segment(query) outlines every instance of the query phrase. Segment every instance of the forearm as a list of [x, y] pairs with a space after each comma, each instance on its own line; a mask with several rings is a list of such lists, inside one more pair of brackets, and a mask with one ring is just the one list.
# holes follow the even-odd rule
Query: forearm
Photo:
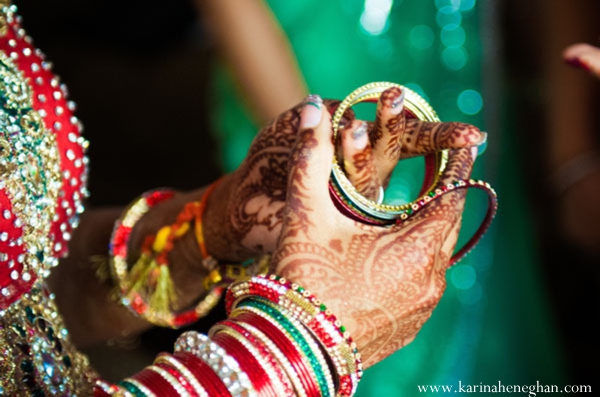
[[[105, 262], [99, 267], [107, 268], [109, 240], [116, 220], [122, 215], [123, 209], [119, 208], [89, 210], [84, 214], [70, 244], [70, 253], [53, 272], [49, 282], [60, 310], [70, 331], [74, 343], [81, 347], [114, 338], [138, 333], [150, 327], [150, 323], [136, 316], [115, 299], [116, 287], [110, 275], [102, 280], [98, 275], [99, 262]], [[227, 227], [227, 209], [231, 177], [225, 177], [222, 182], [208, 198], [203, 225], [207, 252], [220, 262], [231, 261], [236, 262], [249, 257], [241, 245], [235, 243], [233, 234]], [[169, 256], [171, 274], [179, 299], [178, 305], [182, 308], [190, 307], [206, 293], [203, 282], [208, 272], [202, 265], [203, 259], [194, 233], [187, 233], [182, 240], [177, 242]], [[153, 208], [134, 226], [128, 246], [131, 253], [130, 262], [134, 262], [139, 255], [141, 245], [146, 235], [153, 235], [163, 226], [171, 224], [185, 203], [200, 200], [206, 189], [202, 188], [189, 193], [180, 193], [163, 205]]]
[[[188, 331], [177, 340], [174, 354], [160, 354], [152, 365], [114, 386], [101, 382], [97, 384], [96, 395], [114, 395], [125, 389], [135, 394], [158, 395], [222, 395], [301, 396], [352, 396], [362, 373], [361, 357], [354, 348], [351, 338], [337, 322], [333, 313], [323, 317], [323, 309], [310, 298], [300, 293], [296, 284], [274, 278], [259, 277], [238, 283], [230, 288], [227, 301], [228, 319], [213, 326], [207, 336]], [[284, 307], [278, 304], [284, 293], [283, 289], [287, 290], [285, 296], [294, 298]], [[257, 289], [263, 282], [271, 285]], [[258, 292], [248, 293], [248, 288]]]
[[260, 124], [272, 119], [285, 110], [301, 101], [307, 91], [304, 81], [287, 38], [266, 4], [262, 1], [254, 0], [245, 1], [227, 0], [196, 0], [197, 4], [205, 18], [207, 26], [215, 38], [220, 51], [232, 72], [251, 108], [257, 117], [256, 121]]
[[107, 261], [108, 245], [114, 222], [121, 213], [122, 209], [117, 208], [89, 210], [82, 215], [80, 226], [75, 232], [70, 243], [70, 252], [68, 257], [61, 261], [60, 266], [54, 269], [48, 281], [51, 291], [55, 293], [57, 305], [70, 333], [71, 340], [79, 347], [86, 346], [113, 338], [140, 332], [148, 328], [150, 324], [134, 316], [111, 297], [113, 286], [109, 279], [103, 282], [97, 275], [98, 264], [90, 259], [95, 257]]

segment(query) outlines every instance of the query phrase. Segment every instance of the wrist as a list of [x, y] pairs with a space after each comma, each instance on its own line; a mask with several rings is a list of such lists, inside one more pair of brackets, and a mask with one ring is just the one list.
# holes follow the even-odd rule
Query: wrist
[[237, 182], [235, 174], [229, 174], [224, 176], [221, 182], [207, 199], [205, 215], [203, 221], [204, 240], [208, 254], [220, 262], [241, 262], [258, 254], [257, 252], [252, 252], [243, 246], [236, 234], [232, 221], [232, 215], [234, 212], [234, 208], [232, 208], [233, 196]]

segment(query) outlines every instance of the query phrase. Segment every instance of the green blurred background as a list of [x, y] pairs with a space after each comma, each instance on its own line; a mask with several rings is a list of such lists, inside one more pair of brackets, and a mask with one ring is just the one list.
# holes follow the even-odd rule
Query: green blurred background
[[[491, 5], [473, 0], [411, 0], [321, 1], [311, 0], [288, 2], [270, 0], [269, 4], [289, 38], [310, 91], [327, 98], [343, 98], [357, 87], [372, 81], [392, 81], [408, 86], [426, 98], [444, 121], [460, 121], [470, 123], [489, 133], [489, 148], [477, 162], [473, 176], [490, 181], [498, 189], [500, 208], [494, 225], [474, 251], [447, 273], [448, 287], [441, 303], [414, 342], [366, 372], [358, 391], [358, 396], [386, 396], [417, 395], [417, 385], [436, 384], [497, 384], [499, 380], [504, 384], [563, 384], [561, 352], [545, 291], [540, 280], [539, 262], [522, 178], [515, 160], [518, 156], [516, 141], [507, 125], [499, 122], [499, 84], [493, 81], [500, 78], [498, 69], [486, 71], [494, 47], [486, 47], [484, 41], [491, 39], [493, 26], [485, 25]], [[231, 78], [223, 67], [218, 75], [218, 116], [214, 120], [224, 169], [233, 171], [241, 161], [258, 129], [244, 107]], [[461, 240], [465, 239], [482, 218], [486, 201], [472, 192], [468, 200]], [[407, 186], [417, 186], [415, 175], [420, 164], [416, 162], [414, 172], [406, 172]]]

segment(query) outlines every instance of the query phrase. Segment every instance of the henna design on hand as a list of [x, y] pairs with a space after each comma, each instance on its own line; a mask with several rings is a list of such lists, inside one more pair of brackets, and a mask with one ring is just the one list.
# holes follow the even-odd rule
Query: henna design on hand
[[405, 158], [423, 155], [445, 149], [449, 149], [474, 146], [483, 143], [487, 136], [474, 126], [468, 124], [455, 122], [445, 123], [441, 123], [427, 122], [415, 119], [410, 119], [406, 121], [406, 128], [402, 137], [402, 154]]
[[[352, 172], [353, 177], [349, 179], [359, 193], [372, 200], [377, 200], [379, 192], [379, 183], [377, 180], [377, 171], [370, 146], [367, 146], [364, 150], [353, 155], [351, 163], [354, 169]], [[349, 168], [347, 164], [346, 169]]]
[[[301, 105], [297, 105], [276, 118], [261, 130], [253, 142], [246, 158], [237, 171], [233, 174], [228, 189], [227, 208], [222, 211], [226, 216], [216, 222], [214, 233], [222, 235], [221, 239], [213, 247], [213, 255], [220, 258], [225, 257], [229, 259], [244, 259], [250, 256], [273, 251], [280, 234], [283, 215], [283, 208], [287, 192], [288, 168], [290, 153], [298, 138], [298, 128], [300, 117]], [[333, 111], [340, 101], [324, 100], [325, 106]], [[351, 110], [344, 114], [343, 123], [350, 123], [355, 117]], [[207, 234], [213, 232], [208, 225]], [[225, 227], [226, 231], [220, 231]]]
[[[292, 159], [288, 201], [293, 207], [287, 206], [282, 237], [273, 256], [272, 269], [278, 274], [304, 286], [321, 299], [344, 323], [359, 346], [365, 366], [372, 365], [412, 341], [439, 301], [446, 286], [445, 274], [458, 233], [464, 196], [457, 192], [450, 193], [432, 203], [403, 224], [389, 227], [377, 227], [356, 222], [340, 214], [330, 201], [310, 200], [314, 193], [314, 170], [320, 168], [310, 164], [306, 150], [315, 151], [322, 150], [324, 139], [320, 138], [317, 146], [301, 146], [302, 154]], [[450, 151], [448, 167], [439, 183], [446, 183], [453, 178], [468, 178], [473, 161], [469, 148]], [[324, 134], [328, 127], [328, 123], [322, 123], [314, 134]], [[311, 175], [306, 171], [310, 165]]]

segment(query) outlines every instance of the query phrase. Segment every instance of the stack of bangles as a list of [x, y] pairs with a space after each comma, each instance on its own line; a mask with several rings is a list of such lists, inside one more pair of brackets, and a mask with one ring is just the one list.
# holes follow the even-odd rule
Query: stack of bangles
[[286, 279], [271, 275], [258, 276], [233, 283], [227, 291], [226, 306], [229, 318], [214, 325], [207, 336], [192, 331], [182, 334], [176, 341], [174, 354], [160, 354], [152, 365], [115, 385], [100, 381], [96, 382], [95, 396], [126, 395], [137, 396], [189, 396], [278, 397], [353, 396], [363, 372], [360, 355], [349, 334], [327, 307], [308, 291]]

